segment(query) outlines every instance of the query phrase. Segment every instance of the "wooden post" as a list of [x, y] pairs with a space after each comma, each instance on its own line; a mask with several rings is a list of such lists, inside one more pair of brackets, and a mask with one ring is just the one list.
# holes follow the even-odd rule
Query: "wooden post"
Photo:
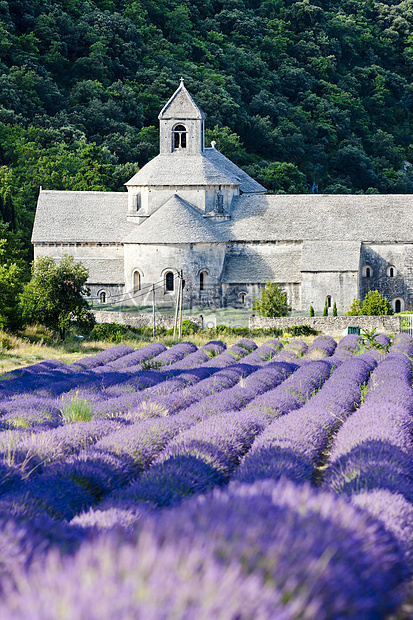
[[152, 295], [153, 315], [153, 340], [156, 341], [156, 329], [155, 310], [155, 286], [153, 283], [152, 288]]
[[183, 272], [181, 269], [180, 274], [180, 314], [179, 333], [179, 339], [182, 339], [182, 315], [183, 295]]
[[173, 340], [177, 339], [176, 338], [176, 335], [178, 319], [179, 304], [180, 296], [180, 284], [177, 288], [176, 302], [175, 315], [174, 321]]

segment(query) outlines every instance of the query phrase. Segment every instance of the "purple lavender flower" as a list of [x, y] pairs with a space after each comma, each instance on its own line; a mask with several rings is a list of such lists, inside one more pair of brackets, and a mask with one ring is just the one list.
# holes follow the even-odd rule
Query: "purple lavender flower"
[[326, 357], [330, 357], [334, 352], [337, 345], [336, 341], [330, 336], [325, 335], [321, 335], [316, 338], [304, 354], [304, 358], [318, 359]]
[[196, 351], [197, 351], [197, 347], [192, 343], [188, 342], [183, 342], [173, 346], [162, 353], [153, 358], [153, 361], [160, 365], [160, 367], [168, 367], [173, 364], [179, 360], [181, 360], [188, 355]]
[[111, 367], [119, 369], [137, 365], [142, 363], [144, 361], [150, 360], [167, 350], [166, 346], [161, 343], [152, 343], [130, 353], [117, 358], [113, 361], [107, 362]]
[[71, 364], [71, 368], [87, 369], [96, 367], [97, 366], [105, 365], [124, 356], [134, 353], [134, 349], [132, 347], [124, 345], [117, 345], [117, 346], [110, 348], [95, 355], [83, 358]]

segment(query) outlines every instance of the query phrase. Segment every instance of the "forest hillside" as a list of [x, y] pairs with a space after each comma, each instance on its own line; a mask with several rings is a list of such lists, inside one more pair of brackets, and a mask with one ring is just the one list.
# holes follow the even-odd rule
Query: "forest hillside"
[[374, 0], [194, 0], [13, 0], [0, 2], [0, 215], [28, 246], [39, 186], [45, 189], [90, 190], [124, 190], [123, 183], [158, 152], [157, 114], [184, 77], [185, 84], [207, 116], [207, 141], [216, 140], [218, 148], [273, 192], [368, 193], [410, 193], [413, 189], [412, 109], [413, 103], [413, 0], [382, 2]]

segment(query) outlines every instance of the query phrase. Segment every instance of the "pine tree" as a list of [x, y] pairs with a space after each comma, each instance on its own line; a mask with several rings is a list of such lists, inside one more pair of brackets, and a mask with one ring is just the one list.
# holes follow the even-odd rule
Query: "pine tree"
[[309, 313], [310, 317], [314, 317], [315, 315], [314, 309], [312, 305], [310, 305], [310, 310], [309, 308], [310, 315]]
[[328, 315], [328, 301], [326, 297], [325, 302], [323, 313], [323, 317], [329, 316]]
[[335, 318], [337, 315], [337, 306], [335, 301], [333, 305], [333, 310], [332, 314]]

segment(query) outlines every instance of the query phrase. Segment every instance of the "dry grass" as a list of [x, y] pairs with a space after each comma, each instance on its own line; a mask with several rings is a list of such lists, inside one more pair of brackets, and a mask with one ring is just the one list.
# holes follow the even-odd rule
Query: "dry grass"
[[38, 363], [48, 359], [57, 359], [69, 364], [87, 355], [91, 355], [110, 347], [114, 343], [102, 342], [73, 341], [72, 339], [62, 344], [56, 340], [51, 332], [44, 328], [35, 326], [28, 328], [17, 336], [4, 333], [0, 331], [0, 374], [19, 368]]
[[[9, 334], [0, 331], [0, 375], [6, 372], [34, 364], [49, 359], [57, 359], [69, 364], [83, 357], [97, 353], [113, 346], [118, 343], [103, 341], [93, 342], [83, 341], [71, 336], [64, 342], [59, 342], [51, 331], [41, 326], [31, 326], [16, 336]], [[206, 334], [184, 337], [183, 340], [192, 342], [198, 347], [202, 346], [212, 339]], [[124, 339], [122, 343], [138, 349], [152, 341], [148, 339], [137, 340], [137, 339], [130, 340]], [[214, 338], [224, 340], [229, 347], [240, 340], [241, 336], [226, 336]], [[167, 337], [162, 337], [157, 340], [169, 347], [177, 342]], [[268, 336], [253, 338], [258, 346], [268, 340]], [[314, 336], [299, 338], [309, 344], [314, 340]], [[281, 338], [281, 342], [286, 343], [297, 338], [285, 339]]]

